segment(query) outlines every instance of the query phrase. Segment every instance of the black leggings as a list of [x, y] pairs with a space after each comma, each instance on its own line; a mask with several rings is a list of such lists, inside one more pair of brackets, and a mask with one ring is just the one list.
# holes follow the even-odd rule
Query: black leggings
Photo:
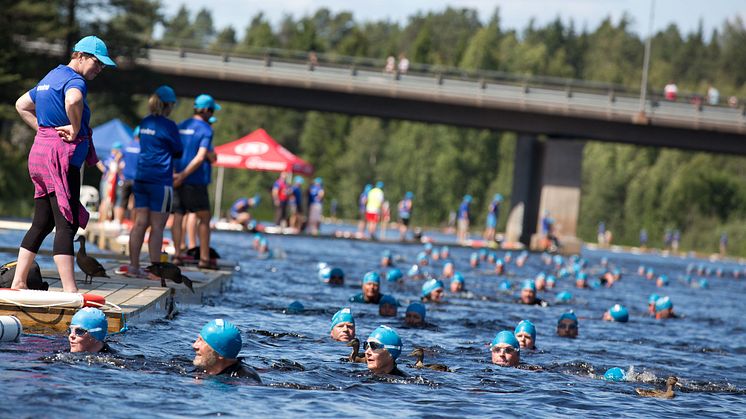
[[74, 255], [74, 249], [73, 240], [79, 226], [78, 215], [78, 209], [80, 193], [80, 169], [70, 165], [68, 172], [67, 181], [70, 188], [70, 206], [74, 223], [68, 222], [59, 210], [55, 192], [34, 200], [35, 209], [32, 224], [21, 243], [21, 247], [33, 253], [37, 253], [44, 239], [56, 228], [53, 250], [53, 255]]

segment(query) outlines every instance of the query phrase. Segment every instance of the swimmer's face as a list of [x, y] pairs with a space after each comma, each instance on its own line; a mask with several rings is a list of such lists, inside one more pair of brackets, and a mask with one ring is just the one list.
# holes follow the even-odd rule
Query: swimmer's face
[[453, 276], [454, 272], [454, 266], [451, 264], [446, 264], [443, 269], [443, 276], [447, 278], [449, 278]]
[[666, 309], [656, 312], [656, 319], [665, 319], [673, 317], [673, 308], [668, 308], [670, 309]]
[[535, 283], [537, 290], [544, 290], [546, 285], [546, 281], [545, 279], [540, 277], [535, 280]]
[[459, 281], [452, 281], [450, 285], [450, 288], [451, 292], [455, 293], [460, 292], [463, 290], [463, 283]]
[[534, 340], [529, 333], [525, 332], [520, 332], [514, 335], [517, 339], [521, 348], [525, 348], [532, 349], [534, 348], [535, 344]]
[[419, 326], [423, 324], [423, 320], [419, 313], [413, 312], [407, 312], [405, 315], [405, 323], [409, 326]]
[[470, 260], [470, 266], [473, 268], [477, 267], [479, 263], [479, 259], [475, 258]]
[[344, 342], [348, 342], [355, 337], [355, 325], [349, 322], [342, 322], [337, 324], [332, 328], [331, 333], [331, 338], [336, 341]]
[[558, 323], [557, 330], [557, 335], [561, 337], [575, 338], [578, 334], [578, 324], [570, 319], [563, 319]]
[[648, 307], [649, 314], [654, 315], [656, 314], [655, 307], [655, 303], [650, 303]]
[[429, 295], [430, 300], [434, 302], [439, 302], [443, 301], [444, 293], [444, 292], [443, 288], [437, 288], [436, 290], [432, 291]]
[[553, 289], [555, 284], [555, 282], [553, 281], [547, 281], [545, 287], [547, 289]]
[[502, 343], [497, 345], [496, 345], [491, 348], [491, 355], [493, 364], [501, 366], [510, 367], [514, 367], [518, 365], [520, 360], [520, 352], [511, 346], [507, 344]]
[[495, 272], [498, 274], [502, 274], [504, 271], [504, 265], [502, 264], [496, 264], [495, 267]]
[[586, 288], [586, 281], [583, 279], [577, 279], [576, 282], [576, 288]]
[[379, 305], [379, 315], [386, 317], [395, 317], [397, 313], [397, 308], [395, 305], [391, 304], [381, 304], [383, 305]]
[[344, 278], [343, 276], [333, 275], [334, 276], [330, 276], [327, 282], [329, 285], [333, 285], [337, 286], [340, 285], [344, 285]]
[[368, 299], [377, 297], [379, 293], [380, 287], [378, 283], [374, 282], [368, 282], [363, 284], [362, 289], [364, 297], [368, 298]]
[[97, 347], [99, 342], [89, 333], [85, 333], [83, 336], [79, 336], [75, 333], [78, 328], [75, 326], [71, 326], [68, 332], [68, 339], [70, 346], [70, 353], [87, 352], [95, 352], [98, 350]]
[[371, 347], [368, 347], [365, 352], [367, 366], [369, 370], [375, 374], [384, 374], [390, 372], [393, 368], [394, 364], [394, 360], [386, 349], [378, 349], [374, 351]]
[[391, 265], [391, 259], [388, 257], [382, 257], [381, 260], [381, 266], [383, 267], [387, 267]]
[[193, 344], [192, 347], [195, 352], [195, 356], [193, 360], [193, 365], [201, 369], [206, 370], [210, 368], [216, 364], [218, 360], [218, 354], [203, 340], [201, 336], [198, 337]]
[[520, 298], [522, 303], [525, 304], [533, 304], [535, 301], [536, 297], [536, 293], [533, 289], [527, 288], [521, 290], [521, 294]]

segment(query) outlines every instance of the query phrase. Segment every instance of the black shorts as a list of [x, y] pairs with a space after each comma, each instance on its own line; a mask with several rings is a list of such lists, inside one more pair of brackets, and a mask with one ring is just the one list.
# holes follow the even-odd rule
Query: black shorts
[[179, 187], [174, 189], [174, 196], [172, 210], [173, 213], [184, 214], [190, 212], [209, 211], [210, 207], [207, 185], [184, 184]]
[[133, 180], [123, 180], [118, 183], [117, 192], [117, 196], [116, 207], [123, 208], [127, 208], [130, 198], [133, 193]]
[[401, 218], [401, 224], [403, 224], [405, 226], [409, 226], [410, 220], [410, 218]]

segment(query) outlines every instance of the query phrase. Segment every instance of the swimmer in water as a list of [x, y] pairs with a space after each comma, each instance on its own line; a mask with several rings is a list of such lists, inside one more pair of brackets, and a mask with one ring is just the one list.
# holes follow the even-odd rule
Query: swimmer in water
[[440, 251], [440, 257], [442, 260], [446, 260], [450, 258], [450, 251], [448, 246], [443, 246]]
[[581, 272], [577, 274], [577, 277], [575, 283], [575, 287], [580, 289], [589, 288], [587, 281], [587, 275], [585, 272]]
[[677, 318], [673, 310], [673, 306], [672, 302], [668, 296], [664, 296], [656, 300], [655, 307], [655, 319], [660, 319]]
[[333, 340], [340, 342], [348, 342], [355, 338], [355, 321], [350, 308], [344, 307], [334, 314], [331, 321], [330, 330], [330, 335]]
[[536, 339], [536, 330], [534, 325], [531, 321], [527, 320], [523, 320], [519, 322], [515, 329], [514, 334], [521, 348], [526, 349], [536, 349], [535, 345]]
[[87, 352], [92, 353], [115, 353], [104, 340], [107, 334], [108, 328], [108, 321], [104, 313], [96, 308], [86, 307], [79, 310], [72, 318], [68, 332], [68, 339], [71, 353]]
[[379, 305], [379, 315], [385, 317], [396, 317], [397, 313], [398, 302], [393, 296], [389, 295], [383, 295], [380, 300]]
[[451, 281], [450, 286], [450, 291], [453, 293], [459, 293], [465, 291], [464, 288], [464, 278], [462, 274], [458, 272], [455, 272]]
[[405, 314], [405, 324], [411, 327], [422, 327], [425, 323], [426, 311], [426, 307], [424, 304], [417, 302], [412, 302], [407, 308]]
[[546, 279], [546, 283], [545, 288], [548, 290], [550, 290], [554, 288], [556, 283], [556, 278], [552, 275], [548, 275]]
[[376, 272], [369, 272], [364, 275], [362, 286], [362, 292], [351, 297], [348, 301], [356, 303], [379, 304], [382, 295], [380, 292], [380, 275]]
[[603, 316], [603, 320], [606, 321], [622, 322], [623, 323], [629, 321], [629, 314], [627, 309], [623, 306], [619, 304], [615, 304], [615, 305], [605, 312]]
[[335, 267], [330, 270], [328, 279], [326, 282], [330, 285], [339, 286], [344, 285], [344, 273], [341, 268]]
[[520, 346], [518, 341], [512, 331], [505, 330], [498, 333], [492, 341], [490, 346], [492, 363], [504, 367], [517, 367], [520, 362]]
[[669, 285], [669, 280], [667, 275], [663, 274], [662, 274], [657, 278], [656, 283], [656, 287], [661, 288], [665, 287]]
[[373, 331], [364, 344], [366, 361], [368, 369], [375, 375], [390, 375], [402, 377], [407, 377], [407, 375], [397, 368], [396, 361], [402, 350], [402, 341], [397, 332], [393, 329], [387, 326], [380, 326]]
[[235, 325], [228, 321], [221, 319], [215, 319], [204, 326], [192, 346], [195, 353], [193, 363], [200, 371], [210, 375], [222, 375], [231, 377], [251, 379], [257, 383], [262, 383], [258, 373], [251, 367], [245, 364], [238, 355], [242, 346], [241, 333]]
[[443, 301], [444, 293], [444, 283], [440, 280], [434, 278], [425, 282], [422, 287], [421, 292], [421, 302], [432, 302], [439, 303]]
[[386, 278], [388, 282], [397, 282], [403, 279], [403, 272], [398, 268], [391, 268], [386, 274]]
[[648, 313], [653, 316], [655, 316], [656, 311], [655, 307], [656, 305], [656, 301], [661, 297], [657, 294], [654, 293], [649, 296], [648, 301]]
[[420, 252], [417, 256], [417, 265], [421, 266], [422, 267], [426, 266], [429, 264], [428, 255], [424, 252]]
[[455, 270], [454, 263], [452, 262], [446, 262], [443, 267], [442, 273], [442, 277], [445, 279], [452, 278], [454, 274]]
[[520, 297], [519, 303], [529, 305], [538, 305], [545, 306], [548, 304], [536, 296], [536, 286], [533, 280], [525, 280], [522, 287]]
[[497, 259], [495, 262], [495, 272], [497, 275], [501, 275], [505, 273], [505, 262], [501, 259]]
[[534, 280], [534, 281], [537, 291], [542, 291], [546, 289], [546, 274], [542, 272], [542, 273], [537, 274], [537, 275]]
[[578, 337], [578, 320], [576, 315], [571, 311], [561, 314], [558, 321], [557, 328], [557, 335], [561, 337], [574, 338]]
[[382, 256], [380, 262], [381, 267], [389, 267], [393, 266], [393, 259], [392, 254], [390, 250], [384, 250], [382, 254]]
[[479, 258], [479, 254], [476, 252], [472, 252], [470, 256], [470, 267], [474, 268], [478, 267], [480, 261]]

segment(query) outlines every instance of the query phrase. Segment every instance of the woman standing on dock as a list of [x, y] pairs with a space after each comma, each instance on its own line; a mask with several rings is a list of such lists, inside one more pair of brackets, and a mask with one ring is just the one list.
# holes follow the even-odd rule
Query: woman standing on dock
[[86, 36], [74, 46], [70, 62], [66, 65], [60, 65], [51, 71], [32, 89], [20, 97], [16, 103], [16, 109], [25, 123], [37, 132], [29, 156], [28, 164], [30, 176], [35, 188], [34, 201], [34, 213], [32, 223], [19, 248], [18, 263], [12, 285], [13, 289], [27, 289], [26, 278], [42, 242], [51, 231], [56, 228], [53, 252], [64, 292], [77, 292], [74, 271], [73, 257], [74, 253], [73, 240], [78, 228], [87, 226], [89, 214], [79, 202], [81, 165], [86, 162], [91, 166], [98, 161], [91, 137], [90, 112], [86, 99], [87, 91], [86, 80], [92, 80], [107, 66], [117, 66], [109, 57], [105, 43], [96, 36]]
[[173, 159], [182, 156], [183, 148], [177, 125], [168, 118], [176, 103], [177, 97], [172, 87], [164, 85], [157, 88], [148, 101], [149, 115], [140, 122], [140, 150], [133, 190], [135, 197], [135, 224], [131, 232], [129, 245], [130, 257], [130, 265], [127, 271], [128, 276], [144, 277], [148, 275], [140, 270], [139, 261], [141, 249], [144, 239], [145, 231], [150, 227], [150, 234], [148, 243], [150, 263], [160, 262], [163, 232], [172, 207], [174, 168]]

